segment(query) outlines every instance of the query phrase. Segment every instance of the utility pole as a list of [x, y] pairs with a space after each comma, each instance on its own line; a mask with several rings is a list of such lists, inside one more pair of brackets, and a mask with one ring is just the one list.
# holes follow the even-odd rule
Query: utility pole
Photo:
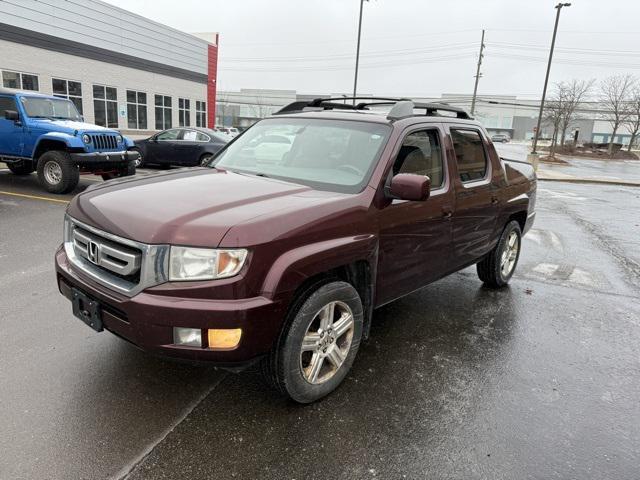
[[550, 50], [547, 67], [539, 113], [536, 131], [534, 132], [534, 136], [531, 154], [537, 154], [536, 150], [537, 146], [538, 138], [540, 134], [541, 125], [548, 82], [552, 60], [554, 49], [560, 14], [562, 8], [571, 6], [571, 3], [558, 3], [555, 7], [557, 11]]
[[483, 51], [485, 47], [484, 41], [485, 31], [483, 28], [482, 33], [480, 51], [477, 66], [477, 71], [475, 77], [475, 82], [472, 100], [470, 114], [473, 115], [475, 110], [476, 97], [479, 79], [482, 75], [480, 71], [481, 66], [483, 57]]
[[[357, 47], [355, 69], [355, 73], [353, 93], [353, 97], [357, 96], [357, 83], [358, 79], [359, 57], [360, 51], [361, 33], [362, 21], [363, 9], [363, 5], [365, 0], [360, 0], [360, 7], [358, 28]], [[355, 97], [353, 100], [353, 106], [356, 102]]]

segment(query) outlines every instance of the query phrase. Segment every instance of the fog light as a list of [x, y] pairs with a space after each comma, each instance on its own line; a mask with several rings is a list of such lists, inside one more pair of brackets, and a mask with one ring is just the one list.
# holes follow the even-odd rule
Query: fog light
[[208, 329], [208, 338], [209, 348], [216, 349], [234, 349], [239, 343], [242, 333], [242, 329]]
[[179, 345], [202, 347], [201, 329], [186, 328], [178, 327], [174, 327], [173, 333], [174, 339], [174, 344]]

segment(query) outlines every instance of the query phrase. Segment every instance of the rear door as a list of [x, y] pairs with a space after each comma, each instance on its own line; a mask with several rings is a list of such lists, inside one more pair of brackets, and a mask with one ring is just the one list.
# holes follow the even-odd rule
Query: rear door
[[204, 151], [203, 146], [207, 144], [210, 140], [209, 136], [201, 132], [190, 129], [183, 129], [181, 134], [178, 140], [175, 144], [174, 159], [174, 164], [182, 166], [194, 166], [199, 165], [199, 159], [203, 151]]
[[394, 200], [379, 212], [380, 247], [377, 280], [378, 304], [388, 302], [428, 284], [446, 273], [451, 252], [451, 214], [453, 207], [453, 201], [448, 171], [443, 147], [443, 132], [440, 126], [427, 125], [413, 127], [407, 131], [397, 148], [391, 174], [406, 173], [429, 176], [432, 183], [430, 197], [425, 201], [414, 201]]
[[447, 126], [451, 142], [451, 154], [456, 172], [454, 180], [455, 194], [455, 206], [453, 216], [453, 254], [452, 263], [459, 267], [475, 262], [488, 252], [492, 245], [498, 210], [498, 200], [497, 191], [492, 181], [494, 173], [487, 148], [487, 141], [481, 129], [471, 126], [463, 125], [457, 126], [452, 124]]
[[15, 97], [6, 95], [0, 95], [0, 155], [15, 156], [22, 156], [24, 149], [24, 128], [23, 123], [5, 119], [5, 110], [20, 112], [16, 103]]

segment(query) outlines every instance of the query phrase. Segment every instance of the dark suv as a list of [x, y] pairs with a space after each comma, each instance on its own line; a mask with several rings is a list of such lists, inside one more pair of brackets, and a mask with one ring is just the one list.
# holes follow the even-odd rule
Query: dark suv
[[99, 332], [104, 328], [146, 350], [168, 356], [209, 362], [236, 369], [261, 360], [268, 381], [298, 402], [311, 402], [333, 391], [347, 375], [362, 340], [367, 337], [375, 309], [451, 273], [477, 263], [479, 278], [490, 287], [502, 287], [510, 280], [519, 257], [522, 236], [533, 223], [536, 192], [535, 174], [529, 165], [500, 159], [482, 126], [454, 107], [438, 104], [417, 104], [404, 100], [374, 99], [352, 106], [343, 104], [341, 99], [294, 103], [254, 125], [222, 150], [207, 167], [178, 171], [91, 187], [70, 202], [65, 220], [64, 243], [55, 254], [59, 291], [72, 301], [74, 314]]

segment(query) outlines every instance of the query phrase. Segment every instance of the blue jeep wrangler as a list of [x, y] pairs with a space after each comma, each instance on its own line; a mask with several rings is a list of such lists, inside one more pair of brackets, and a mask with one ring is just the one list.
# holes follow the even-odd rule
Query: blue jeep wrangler
[[80, 173], [94, 173], [107, 179], [135, 174], [135, 167], [139, 154], [129, 150], [134, 145], [131, 140], [122, 136], [117, 131], [85, 123], [72, 102], [66, 99], [37, 93], [0, 88], [0, 161], [5, 162], [10, 170], [16, 175], [27, 175], [37, 170], [38, 180], [47, 191], [54, 193], [66, 193], [72, 191], [78, 183]]

